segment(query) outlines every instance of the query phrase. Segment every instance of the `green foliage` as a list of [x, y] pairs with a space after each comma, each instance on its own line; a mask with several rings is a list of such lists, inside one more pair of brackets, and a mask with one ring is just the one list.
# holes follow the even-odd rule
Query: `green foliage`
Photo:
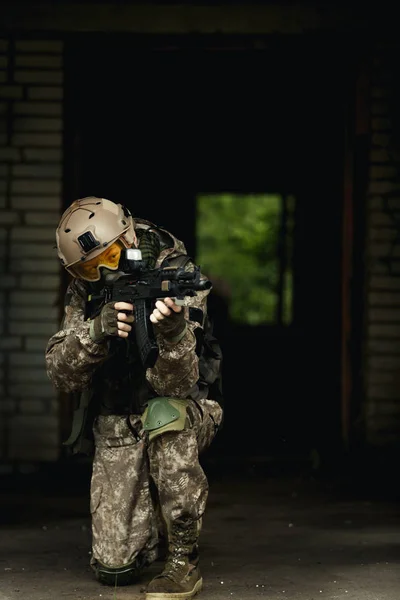
[[[282, 204], [281, 197], [276, 195], [242, 195], [223, 194], [219, 195], [202, 195], [197, 198], [197, 262], [201, 265], [202, 269], [210, 278], [216, 277], [228, 283], [231, 290], [230, 315], [235, 322], [254, 325], [276, 322], [276, 314], [278, 295], [279, 271], [279, 261], [277, 254]], [[287, 313], [287, 303], [285, 299], [285, 313]]]

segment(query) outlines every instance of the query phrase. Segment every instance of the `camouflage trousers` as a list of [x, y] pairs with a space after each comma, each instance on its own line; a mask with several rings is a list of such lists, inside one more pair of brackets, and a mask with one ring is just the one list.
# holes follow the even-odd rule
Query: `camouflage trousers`
[[[110, 568], [119, 568], [133, 563], [150, 564], [157, 556], [157, 545], [162, 524], [188, 520], [200, 521], [205, 509], [208, 493], [208, 484], [206, 476], [199, 462], [199, 454], [209, 446], [222, 419], [222, 410], [218, 403], [211, 400], [201, 400], [194, 402], [190, 400], [188, 404], [186, 426], [184, 430], [166, 432], [155, 438], [149, 443], [139, 416], [98, 416], [94, 425], [95, 452], [91, 485], [90, 507], [92, 519], [92, 565], [98, 562]], [[156, 495], [152, 492], [152, 488], [156, 490]]]

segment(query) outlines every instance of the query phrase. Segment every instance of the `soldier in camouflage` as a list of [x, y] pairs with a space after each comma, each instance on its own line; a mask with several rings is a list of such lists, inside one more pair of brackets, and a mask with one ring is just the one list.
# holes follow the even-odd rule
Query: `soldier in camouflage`
[[[125, 585], [137, 580], [141, 570], [157, 558], [160, 542], [164, 537], [167, 542], [165, 568], [148, 586], [145, 600], [182, 599], [192, 598], [202, 587], [198, 553], [198, 540], [208, 493], [207, 478], [199, 463], [199, 453], [209, 446], [222, 420], [222, 409], [219, 403], [208, 396], [207, 386], [199, 384], [199, 344], [207, 308], [207, 290], [185, 299], [184, 306], [178, 305], [170, 298], [157, 301], [150, 317], [157, 337], [159, 355], [154, 367], [145, 370], [140, 361], [134, 337], [129, 335], [134, 324], [134, 307], [126, 302], [109, 303], [91, 312], [88, 297], [101, 287], [105, 272], [117, 270], [121, 248], [138, 247], [151, 268], [173, 264], [174, 258], [186, 255], [185, 245], [168, 232], [145, 220], [133, 218], [127, 209], [106, 199], [88, 197], [74, 202], [63, 214], [56, 232], [58, 255], [63, 265], [72, 276], [66, 295], [64, 316], [60, 331], [50, 338], [46, 351], [47, 373], [57, 389], [70, 393], [77, 400], [73, 427], [69, 443], [75, 451], [94, 451], [90, 506], [92, 521], [92, 552], [91, 565], [99, 582], [108, 585]], [[158, 398], [158, 406], [177, 409], [180, 417], [171, 422], [160, 420], [148, 433], [143, 426], [151, 402]], [[194, 269], [190, 261], [185, 268]]]

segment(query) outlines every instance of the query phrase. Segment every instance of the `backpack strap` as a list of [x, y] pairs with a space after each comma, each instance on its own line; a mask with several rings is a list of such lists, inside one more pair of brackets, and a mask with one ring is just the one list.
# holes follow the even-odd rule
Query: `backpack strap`
[[161, 268], [166, 267], [179, 267], [184, 268], [189, 262], [193, 262], [192, 258], [186, 254], [182, 254], [172, 257], [168, 257], [168, 256], [165, 258], [160, 266]]

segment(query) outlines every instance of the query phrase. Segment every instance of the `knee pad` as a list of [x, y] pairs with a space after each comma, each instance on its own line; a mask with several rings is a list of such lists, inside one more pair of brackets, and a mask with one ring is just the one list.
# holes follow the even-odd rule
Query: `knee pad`
[[182, 431], [187, 425], [187, 401], [175, 398], [161, 397], [157, 397], [149, 401], [145, 411], [142, 416], [142, 420], [144, 429], [149, 435], [149, 441], [168, 431]]
[[140, 575], [140, 568], [136, 560], [134, 563], [116, 568], [108, 567], [98, 562], [93, 566], [96, 578], [101, 584], [114, 587], [130, 585], [136, 583]]

